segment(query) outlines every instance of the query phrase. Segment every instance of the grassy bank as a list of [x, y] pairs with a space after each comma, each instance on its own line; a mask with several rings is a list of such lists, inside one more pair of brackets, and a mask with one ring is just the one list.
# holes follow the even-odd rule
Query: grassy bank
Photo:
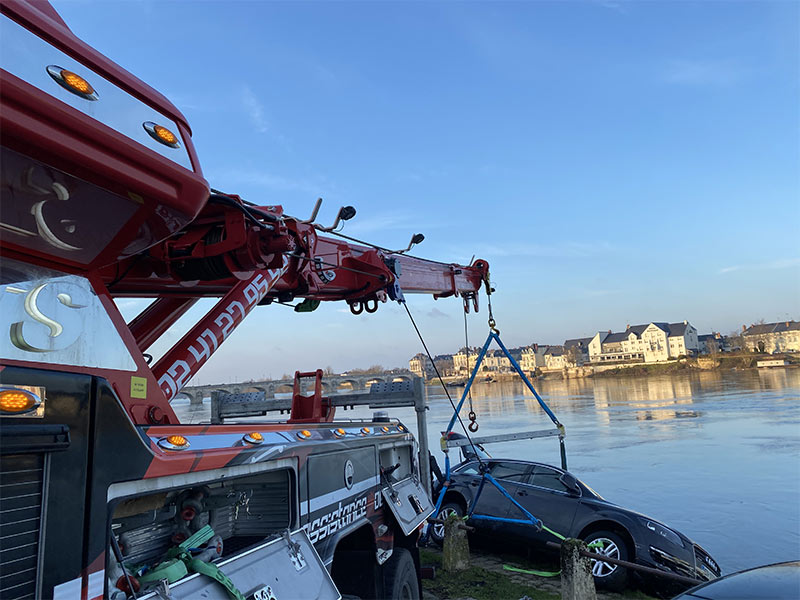
[[[524, 574], [519, 574], [503, 570], [503, 563], [526, 569], [553, 571], [558, 571], [557, 559], [543, 562], [533, 561], [517, 554], [508, 554], [502, 551], [493, 552], [481, 546], [480, 548], [471, 548], [471, 568], [463, 572], [453, 574], [441, 571], [441, 551], [434, 547], [420, 549], [421, 566], [434, 566], [436, 570], [435, 579], [423, 579], [423, 588], [427, 598], [435, 597], [440, 600], [458, 600], [463, 599], [486, 600], [518, 600], [527, 597], [533, 600], [557, 600], [561, 598], [560, 589], [560, 577], [541, 577]], [[611, 593], [598, 590], [598, 600], [655, 600], [639, 590], [629, 590], [622, 594]]]
[[595, 373], [592, 377], [609, 377], [655, 375], [679, 373], [700, 370], [724, 370], [755, 369], [759, 360], [784, 359], [792, 365], [800, 364], [800, 357], [789, 355], [775, 355], [744, 353], [729, 354], [705, 355], [699, 358], [690, 358], [664, 363], [639, 364], [634, 366], [626, 366]]
[[420, 558], [423, 566], [436, 566], [436, 575], [434, 579], [423, 579], [423, 589], [441, 599], [473, 598], [479, 600], [519, 599], [527, 596], [534, 600], [556, 600], [560, 598], [560, 594], [555, 593], [513, 581], [510, 576], [480, 567], [474, 567], [459, 573], [448, 573], [441, 570], [441, 554], [434, 550], [420, 549]]

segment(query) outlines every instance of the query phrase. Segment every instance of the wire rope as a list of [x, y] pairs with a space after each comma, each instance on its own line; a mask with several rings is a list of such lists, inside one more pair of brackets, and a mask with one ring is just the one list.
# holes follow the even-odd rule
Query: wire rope
[[477, 458], [482, 470], [485, 468], [482, 460], [460, 415], [457, 411], [455, 404], [452, 399], [440, 373], [436, 365], [424, 339], [405, 301], [403, 305], [431, 363], [444, 392], [450, 403], [475, 455]]

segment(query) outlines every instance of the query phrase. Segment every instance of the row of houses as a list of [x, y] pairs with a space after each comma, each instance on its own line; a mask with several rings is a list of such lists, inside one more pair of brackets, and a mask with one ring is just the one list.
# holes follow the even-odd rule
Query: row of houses
[[[737, 350], [744, 350], [763, 353], [800, 352], [800, 322], [791, 321], [743, 326], [740, 336], [724, 336], [719, 333], [699, 335], [696, 328], [686, 320], [677, 323], [657, 322], [626, 326], [624, 331], [614, 332], [610, 330], [599, 332], [591, 337], [569, 339], [560, 345], [546, 345], [534, 344], [509, 350], [524, 372], [552, 371], [584, 365], [663, 362], [689, 356]], [[428, 380], [435, 376], [434, 363], [442, 376], [465, 376], [473, 370], [480, 349], [463, 347], [458, 353], [435, 356], [433, 363], [424, 353], [417, 354], [409, 362], [410, 371]], [[483, 373], [502, 373], [513, 371], [511, 362], [501, 350], [488, 350], [481, 367]]]
[[800, 352], [800, 323], [792, 320], [773, 323], [754, 324], [749, 327], [743, 325], [741, 334], [742, 346], [749, 351], [771, 354], [789, 352]]

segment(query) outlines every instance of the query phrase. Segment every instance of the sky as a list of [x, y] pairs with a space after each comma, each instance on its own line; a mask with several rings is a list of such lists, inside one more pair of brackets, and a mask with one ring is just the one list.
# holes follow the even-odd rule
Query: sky
[[[490, 261], [494, 312], [506, 346], [554, 342], [638, 323], [689, 320], [701, 333], [730, 331], [755, 322], [800, 318], [800, 2], [257, 2], [95, 2], [54, 0], [54, 6], [77, 35], [167, 96], [187, 116], [204, 173], [211, 186], [261, 204], [282, 204], [289, 215], [307, 216], [318, 196], [325, 198], [320, 221], [332, 221], [340, 205], [354, 205], [359, 212], [343, 231], [389, 247], [404, 247], [413, 232], [426, 234], [415, 254], [448, 262], [469, 262], [473, 255]], [[330, 366], [338, 371], [371, 365], [402, 366], [422, 348], [402, 307], [386, 304], [374, 315], [353, 316], [342, 301], [301, 316], [282, 306], [258, 307], [193, 380], [197, 383], [238, 381]], [[408, 303], [433, 354], [457, 351], [466, 341], [460, 300], [413, 296]], [[156, 347], [156, 355], [210, 307], [208, 302], [197, 305]], [[487, 332], [484, 296], [480, 314], [469, 316], [469, 342], [480, 345]], [[124, 315], [133, 317], [142, 302], [120, 301]]]

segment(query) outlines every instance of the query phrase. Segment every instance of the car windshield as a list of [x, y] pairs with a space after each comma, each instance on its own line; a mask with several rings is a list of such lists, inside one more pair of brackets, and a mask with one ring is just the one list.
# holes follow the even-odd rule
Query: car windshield
[[480, 444], [476, 444], [473, 446], [471, 445], [461, 446], [461, 454], [464, 461], [472, 460], [478, 457], [482, 459], [488, 459], [492, 457]]
[[582, 485], [590, 492], [599, 499], [602, 500], [606, 500], [590, 486], [583, 481], [584, 480], [579, 480], [580, 484]]

